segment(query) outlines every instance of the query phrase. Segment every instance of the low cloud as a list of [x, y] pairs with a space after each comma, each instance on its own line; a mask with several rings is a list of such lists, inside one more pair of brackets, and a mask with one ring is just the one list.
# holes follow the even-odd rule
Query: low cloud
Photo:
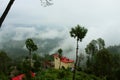
[[[54, 26], [54, 27], [47, 26], [45, 27], [37, 25], [5, 25], [1, 28], [0, 33], [0, 44], [3, 43], [8, 42], [10, 40], [18, 40], [16, 41], [24, 40], [28, 38], [37, 38], [44, 41], [45, 40], [53, 40], [57, 38], [58, 39], [62, 39], [58, 41], [58, 45], [53, 48], [53, 49], [48, 52], [49, 54], [53, 54], [53, 53], [57, 52], [58, 49], [61, 48], [63, 49], [63, 55], [68, 57], [73, 58], [75, 57], [76, 43], [76, 39], [70, 37], [69, 31], [71, 30], [71, 27], [58, 27]], [[116, 24], [117, 25], [110, 24], [112, 25], [104, 25], [107, 27], [101, 26], [103, 27], [97, 26], [99, 27], [91, 26], [90, 27], [86, 26], [86, 27], [88, 30], [88, 32], [82, 42], [79, 43], [79, 52], [81, 53], [85, 53], [84, 49], [89, 42], [94, 39], [100, 38], [100, 37], [104, 39], [106, 44], [106, 46], [117, 44], [120, 44], [120, 38], [118, 36], [120, 32], [119, 31], [118, 25]], [[42, 45], [39, 45], [39, 43], [37, 43], [40, 47], [44, 48], [49, 42], [49, 41], [42, 43]], [[54, 44], [56, 44], [55, 42]]]
[[[14, 40], [23, 40], [29, 38], [38, 38], [43, 40], [46, 39], [51, 39], [60, 38], [64, 38], [65, 32], [65, 30], [63, 29], [58, 29], [54, 28], [56, 29], [52, 28], [54, 29], [46, 27], [44, 28], [38, 28], [38, 26], [33, 26], [35, 25], [31, 26], [25, 26], [24, 24], [24, 26], [17, 24], [19, 25], [8, 25], [10, 26], [7, 25], [3, 26], [3, 27], [0, 31], [0, 42], [7, 41], [11, 39]], [[41, 27], [40, 25], [39, 27]]]

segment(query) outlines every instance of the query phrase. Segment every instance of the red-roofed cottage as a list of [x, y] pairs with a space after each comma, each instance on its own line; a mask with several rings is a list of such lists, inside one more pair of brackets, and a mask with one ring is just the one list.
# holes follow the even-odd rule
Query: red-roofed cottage
[[59, 55], [60, 54], [53, 54], [54, 58], [55, 69], [59, 69], [59, 67], [62, 68], [60, 67], [69, 68], [67, 67], [72, 68], [74, 65], [74, 60], [68, 59], [70, 58], [64, 57], [62, 56], [60, 60]]

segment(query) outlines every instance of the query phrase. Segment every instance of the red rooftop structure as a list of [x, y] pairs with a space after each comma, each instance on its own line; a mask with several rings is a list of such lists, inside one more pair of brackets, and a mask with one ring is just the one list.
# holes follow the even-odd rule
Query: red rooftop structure
[[60, 59], [59, 54], [53, 54], [54, 58], [54, 65], [55, 69], [59, 69], [64, 67], [65, 69], [74, 67], [74, 60], [68, 58], [63, 56], [62, 55]]
[[22, 80], [25, 76], [26, 75], [23, 74], [19, 75], [15, 77], [12, 78], [12, 80]]
[[[62, 56], [60, 60], [61, 62], [68, 63], [74, 62], [75, 61], [66, 57]], [[56, 58], [59, 57], [59, 54], [54, 54], [52, 55]]]
[[[11, 80], [22, 80], [25, 76], [25, 74], [21, 74], [17, 76], [12, 78]], [[35, 77], [35, 73], [31, 72], [31, 76], [34, 77]]]

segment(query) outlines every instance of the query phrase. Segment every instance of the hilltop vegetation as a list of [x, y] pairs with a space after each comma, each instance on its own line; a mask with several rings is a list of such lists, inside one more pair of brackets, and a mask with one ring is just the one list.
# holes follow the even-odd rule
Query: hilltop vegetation
[[[110, 52], [110, 50], [114, 49], [114, 45], [113, 47], [107, 48], [108, 49], [98, 51], [97, 55], [94, 55], [90, 61], [89, 60], [85, 63], [83, 64], [87, 64], [85, 69], [85, 67], [79, 67], [78, 65], [76, 76], [76, 80], [80, 80], [78, 79], [85, 80], [92, 80], [90, 79], [97, 80], [119, 80], [119, 76], [120, 70], [119, 65], [120, 67], [120, 53], [115, 54], [115, 53]], [[43, 57], [38, 55], [35, 56], [39, 56], [37, 58], [37, 63], [41, 64], [40, 65], [36, 65], [36, 67], [37, 68], [32, 69], [36, 72], [36, 76], [35, 79], [36, 79], [40, 80], [39, 79], [43, 78], [43, 80], [50, 78], [48, 79], [50, 80], [54, 80], [58, 79], [62, 80], [66, 79], [67, 80], [72, 80], [72, 77], [71, 77], [73, 73], [72, 74], [71, 70], [63, 70], [65, 69], [60, 70], [56, 70], [53, 68], [48, 68], [46, 69], [41, 62], [43, 62], [47, 60], [52, 60], [52, 61], [54, 60], [50, 57], [52, 56], [47, 55]], [[16, 60], [12, 60], [11, 57], [7, 56], [7, 54], [10, 54], [3, 51], [1, 51], [0, 54], [0, 61], [1, 61], [0, 63], [2, 63], [0, 67], [2, 69], [0, 70], [4, 70], [4, 71], [0, 71], [0, 76], [2, 79], [3, 80], [8, 80], [10, 72], [15, 69], [9, 66], [15, 66], [13, 65], [17, 66], [17, 68], [18, 72], [13, 75], [17, 75], [24, 72], [26, 68], [23, 69], [22, 65], [20, 64], [23, 64], [23, 61], [21, 60], [25, 59], [26, 56], [25, 55], [22, 57]], [[36, 59], [36, 57], [32, 57], [35, 59]], [[27, 50], [26, 53], [27, 54], [28, 54]], [[37, 67], [40, 67], [40, 69], [38, 68]], [[61, 75], [62, 77], [59, 76]], [[3, 55], [4, 53], [4, 57]], [[4, 67], [5, 66], [7, 67]], [[42, 75], [43, 74], [45, 75]], [[60, 79], [61, 78], [63, 79]]]
[[110, 50], [108, 51], [115, 54], [120, 54], [120, 45], [113, 45], [115, 46], [110, 46], [106, 49]]

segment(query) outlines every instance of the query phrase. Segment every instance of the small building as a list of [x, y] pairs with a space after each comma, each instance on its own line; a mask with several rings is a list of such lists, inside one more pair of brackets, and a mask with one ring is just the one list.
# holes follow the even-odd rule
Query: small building
[[74, 60], [70, 59], [66, 57], [62, 56], [60, 60], [59, 55], [60, 54], [53, 54], [54, 58], [54, 65], [55, 69], [58, 69], [64, 67], [65, 69], [70, 68], [72, 68], [74, 65]]

